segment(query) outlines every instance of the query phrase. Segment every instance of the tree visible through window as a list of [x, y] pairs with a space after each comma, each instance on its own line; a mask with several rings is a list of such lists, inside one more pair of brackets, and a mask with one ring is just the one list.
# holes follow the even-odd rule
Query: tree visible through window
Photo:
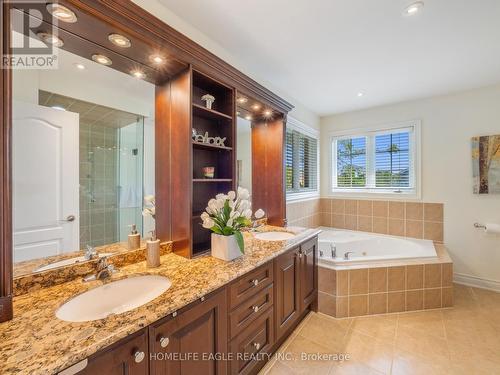
[[376, 191], [415, 193], [416, 180], [415, 165], [416, 152], [415, 147], [415, 126], [390, 130], [366, 132], [332, 138], [333, 166], [332, 170], [333, 190], [378, 192]]

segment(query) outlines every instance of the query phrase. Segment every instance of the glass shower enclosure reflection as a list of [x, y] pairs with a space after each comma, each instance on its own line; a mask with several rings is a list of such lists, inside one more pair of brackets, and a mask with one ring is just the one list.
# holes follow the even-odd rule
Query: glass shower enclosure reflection
[[118, 127], [101, 123], [90, 125], [80, 123], [80, 247], [84, 248], [88, 245], [95, 247], [126, 240], [132, 224], [136, 224], [138, 232], [142, 233], [143, 171], [143, 154], [144, 118], [138, 115], [133, 122]]

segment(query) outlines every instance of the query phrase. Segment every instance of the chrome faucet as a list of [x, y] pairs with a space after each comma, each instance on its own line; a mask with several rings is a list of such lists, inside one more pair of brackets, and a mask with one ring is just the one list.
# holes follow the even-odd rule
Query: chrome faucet
[[97, 252], [95, 248], [87, 244], [86, 249], [84, 254], [84, 258], [87, 260], [90, 260], [95, 258], [96, 256], [97, 258]]
[[330, 246], [331, 250], [331, 255], [332, 259], [335, 259], [337, 256], [337, 252], [336, 245], [332, 243]]
[[104, 280], [110, 278], [113, 273], [117, 272], [117, 271], [114, 266], [114, 265], [108, 263], [108, 261], [107, 257], [102, 257], [97, 261], [96, 268], [96, 273], [94, 274], [89, 275], [83, 278], [83, 281], [86, 282], [98, 280]]
[[349, 260], [349, 256], [351, 253], [355, 253], [352, 251], [348, 251], [344, 253], [344, 260]]

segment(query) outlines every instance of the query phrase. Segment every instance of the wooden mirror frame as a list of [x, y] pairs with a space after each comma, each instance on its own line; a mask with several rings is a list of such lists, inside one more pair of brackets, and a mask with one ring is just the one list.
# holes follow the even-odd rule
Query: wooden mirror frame
[[[221, 59], [152, 15], [129, 0], [61, 0], [57, 1], [75, 11], [84, 13], [151, 44], [159, 45], [178, 60], [220, 81], [261, 101], [282, 115], [281, 131], [284, 135], [286, 114], [294, 107], [290, 104]], [[2, 102], [0, 118], [1, 133], [0, 138], [0, 175], [2, 182], [0, 189], [0, 207], [2, 218], [0, 225], [0, 322], [12, 319], [13, 313], [12, 303], [13, 289], [12, 218], [11, 139], [11, 127], [12, 75], [10, 69], [2, 69], [0, 76], [0, 98]], [[3, 28], [0, 43], [0, 61], [10, 54], [10, 8], [12, 4], [2, 2], [0, 13]], [[284, 189], [282, 189], [282, 196], [273, 198], [280, 201], [277, 207], [277, 214], [273, 214], [272, 223], [282, 225], [285, 217], [285, 202]], [[263, 209], [267, 206], [268, 198], [262, 200]], [[266, 192], [259, 196], [267, 197]], [[64, 30], [64, 25], [59, 25]]]

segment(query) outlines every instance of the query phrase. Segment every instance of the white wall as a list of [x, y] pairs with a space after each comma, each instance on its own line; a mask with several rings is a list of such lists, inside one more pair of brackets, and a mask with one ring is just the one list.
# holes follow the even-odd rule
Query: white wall
[[487, 235], [473, 227], [474, 222], [487, 222], [500, 223], [500, 195], [473, 195], [472, 187], [471, 137], [481, 135], [500, 134], [500, 85], [451, 95], [436, 97], [325, 117], [321, 119], [321, 158], [322, 162], [321, 175], [322, 196], [329, 196], [329, 133], [333, 131], [356, 128], [362, 128], [407, 120], [418, 119], [422, 120], [422, 202], [441, 202], [445, 204], [444, 230], [445, 240], [455, 264], [455, 276], [463, 281], [473, 282], [463, 275], [481, 278], [477, 283], [492, 288], [500, 288], [500, 236]]
[[[293, 104], [295, 107], [290, 113], [291, 116], [312, 127], [319, 129], [319, 119], [318, 115], [311, 111], [295, 99], [290, 97], [285, 93], [280, 91], [270, 83], [254, 75], [251, 68], [245, 62], [238, 59], [222, 46], [211, 39], [195, 27], [185, 21], [173, 12], [156, 0], [131, 0], [135, 3], [167, 24], [202, 46], [219, 57], [244, 73], [281, 97]], [[209, 6], [208, 2], [205, 6]], [[265, 64], [265, 60], [261, 63]]]

